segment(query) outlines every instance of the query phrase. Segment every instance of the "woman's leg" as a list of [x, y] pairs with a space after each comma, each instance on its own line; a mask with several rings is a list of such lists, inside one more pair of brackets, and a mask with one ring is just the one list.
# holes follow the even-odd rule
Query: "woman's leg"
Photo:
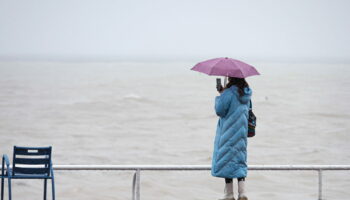
[[225, 182], [224, 197], [218, 200], [234, 200], [233, 193], [233, 180], [230, 178], [225, 178]]
[[245, 186], [245, 177], [242, 177], [238, 178], [238, 200], [246, 200], [248, 199], [246, 195]]
[[238, 178], [238, 181], [245, 181], [245, 177], [240, 177], [242, 178]]
[[228, 183], [232, 183], [233, 179], [231, 178], [225, 178], [225, 183], [227, 184]]

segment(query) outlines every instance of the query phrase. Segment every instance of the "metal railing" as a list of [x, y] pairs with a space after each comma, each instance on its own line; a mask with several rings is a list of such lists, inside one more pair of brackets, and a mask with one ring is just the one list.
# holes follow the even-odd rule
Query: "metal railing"
[[[63, 171], [70, 170], [68, 171], [87, 170], [95, 171], [100, 170], [110, 170], [114, 171], [127, 170], [135, 171], [132, 182], [132, 200], [140, 200], [140, 181], [141, 171], [180, 171], [189, 170], [196, 171], [211, 170], [211, 166], [207, 165], [54, 165], [53, 167], [55, 171]], [[323, 181], [323, 171], [329, 171], [350, 170], [350, 165], [251, 165], [247, 168], [250, 170], [261, 171], [266, 171], [270, 170], [277, 171], [314, 171], [318, 172], [318, 200], [323, 200], [323, 193], [322, 189]]]
[[[211, 166], [207, 165], [54, 165], [54, 170], [102, 170], [130, 170], [135, 171], [132, 182], [132, 200], [140, 200], [140, 181], [141, 171], [147, 171], [151, 170], [156, 171], [163, 171], [161, 170], [170, 171], [192, 170], [196, 171], [205, 170], [211, 170]], [[314, 171], [318, 172], [318, 200], [323, 200], [322, 193], [323, 193], [322, 188], [323, 181], [322, 180], [323, 175], [322, 171], [337, 170], [350, 170], [350, 165], [251, 165], [247, 168], [250, 170], [255, 170], [260, 171], [267, 170], [282, 171], [286, 170], [291, 171], [291, 170], [296, 171], [300, 170], [303, 171]]]

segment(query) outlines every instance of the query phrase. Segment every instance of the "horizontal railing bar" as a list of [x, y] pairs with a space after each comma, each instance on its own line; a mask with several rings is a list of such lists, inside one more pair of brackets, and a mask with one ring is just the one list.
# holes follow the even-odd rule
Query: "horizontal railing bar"
[[208, 165], [55, 165], [53, 166], [55, 170], [209, 170], [212, 168]]
[[[211, 170], [211, 165], [55, 165], [52, 167], [56, 170], [171, 170], [175, 171], [180, 170]], [[251, 170], [350, 170], [350, 165], [249, 165], [248, 169]]]
[[[169, 171], [169, 170], [173, 171], [188, 170], [211, 170], [211, 165], [53, 165], [54, 170], [85, 170], [155, 170], [159, 171], [164, 170]], [[350, 165], [249, 165], [248, 168], [250, 170], [350, 170]]]
[[248, 167], [251, 170], [318, 170], [350, 170], [350, 165], [252, 165]]

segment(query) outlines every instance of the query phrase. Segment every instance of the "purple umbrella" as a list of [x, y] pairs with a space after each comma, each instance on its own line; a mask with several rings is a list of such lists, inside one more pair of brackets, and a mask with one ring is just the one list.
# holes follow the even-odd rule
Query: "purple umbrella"
[[192, 70], [204, 73], [210, 75], [222, 76], [231, 77], [244, 78], [255, 75], [260, 75], [258, 71], [252, 66], [241, 61], [230, 58], [224, 57], [226, 58], [217, 58], [204, 61], [197, 64], [190, 70]]

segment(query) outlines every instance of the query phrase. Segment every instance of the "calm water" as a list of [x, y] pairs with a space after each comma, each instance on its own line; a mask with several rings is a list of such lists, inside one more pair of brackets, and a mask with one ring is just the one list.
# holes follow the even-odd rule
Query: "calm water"
[[[13, 145], [34, 146], [52, 145], [54, 152], [53, 164], [210, 164], [217, 118], [213, 109], [214, 98], [217, 94], [215, 90], [215, 78], [189, 70], [194, 63], [0, 63], [0, 153], [12, 154]], [[253, 89], [253, 109], [258, 118], [257, 137], [249, 139], [248, 156], [248, 164], [350, 164], [350, 65], [282, 64], [254, 63], [263, 76], [253, 77], [247, 79]], [[209, 171], [195, 172], [161, 172], [141, 172], [141, 199], [197, 200], [216, 199], [222, 196], [224, 183], [222, 179], [211, 177]], [[132, 172], [68, 172], [56, 171], [57, 199], [115, 200], [131, 199]], [[266, 172], [250, 171], [247, 181], [247, 188], [250, 199], [317, 199], [317, 172]], [[348, 199], [350, 192], [350, 172], [324, 172], [324, 195], [326, 199]], [[14, 180], [14, 199], [30, 199], [42, 197], [42, 182], [35, 180], [24, 181]]]

